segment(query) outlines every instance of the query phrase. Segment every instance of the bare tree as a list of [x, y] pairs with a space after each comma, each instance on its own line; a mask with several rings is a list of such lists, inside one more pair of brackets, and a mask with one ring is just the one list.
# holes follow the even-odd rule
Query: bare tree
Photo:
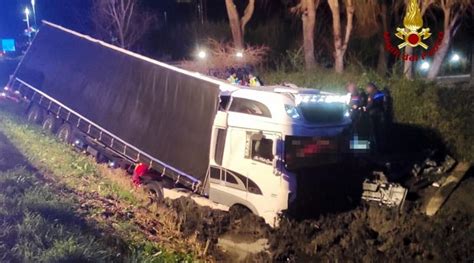
[[235, 4], [233, 0], [225, 0], [229, 21], [230, 26], [233, 38], [234, 47], [238, 49], [243, 49], [244, 45], [245, 27], [252, 17], [255, 10], [255, 0], [248, 0], [248, 3], [245, 9], [242, 17], [240, 17], [239, 13]]
[[344, 70], [344, 56], [347, 49], [348, 44], [351, 34], [353, 26], [353, 20], [355, 7], [354, 6], [353, 0], [345, 0], [346, 18], [346, 22], [344, 38], [342, 38], [342, 28], [341, 21], [339, 0], [328, 0], [329, 5], [331, 10], [333, 21], [333, 29], [334, 49], [335, 71], [338, 73], [342, 73]]
[[441, 66], [448, 51], [452, 39], [456, 33], [459, 26], [459, 22], [462, 16], [468, 11], [473, 9], [474, 5], [474, 0], [437, 0], [434, 7], [440, 8], [444, 15], [444, 33], [442, 41], [437, 51], [434, 55], [433, 61], [427, 76], [427, 78], [431, 80], [435, 78], [438, 74], [440, 70]]
[[[205, 74], [210, 74], [210, 70], [215, 70], [225, 72], [225, 69], [231, 67], [237, 67], [235, 68], [250, 66], [257, 66], [263, 63], [268, 55], [269, 49], [267, 46], [246, 46], [244, 50], [235, 48], [232, 44], [221, 42], [213, 39], [209, 39], [207, 44], [209, 53], [209, 57], [204, 60], [199, 60], [201, 59], [183, 61], [180, 63], [180, 67]], [[240, 51], [243, 55], [241, 56], [236, 56]], [[223, 78], [227, 78], [229, 76], [223, 76]]]
[[139, 0], [94, 0], [92, 12], [93, 21], [99, 34], [104, 38], [116, 43], [122, 48], [129, 49], [133, 47], [144, 35], [149, 29], [152, 24], [156, 21], [155, 17], [149, 12], [145, 11], [139, 3]]
[[314, 49], [314, 34], [316, 19], [316, 12], [320, 4], [320, 0], [301, 0], [296, 7], [290, 8], [291, 12], [296, 13], [301, 15], [303, 30], [303, 45], [304, 51], [305, 65], [306, 69], [314, 68], [316, 64], [315, 60]]

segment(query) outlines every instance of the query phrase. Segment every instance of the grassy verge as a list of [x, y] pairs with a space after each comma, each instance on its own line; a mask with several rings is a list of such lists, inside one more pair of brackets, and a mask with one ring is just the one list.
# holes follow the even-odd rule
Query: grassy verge
[[5, 262], [62, 262], [69, 261], [80, 262], [95, 261], [100, 262], [120, 260], [120, 253], [100, 236], [94, 235], [95, 231], [87, 226], [86, 222], [76, 216], [73, 209], [74, 203], [72, 199], [57, 197], [50, 188], [40, 183], [32, 173], [23, 168], [19, 168], [5, 172], [0, 172], [0, 186], [2, 190], [0, 194], [0, 227], [2, 231], [0, 238], [0, 261]]
[[[77, 153], [51, 136], [42, 133], [39, 128], [28, 125], [10, 109], [0, 106], [0, 132], [5, 134], [31, 165], [49, 178], [54, 184], [69, 189], [70, 194], [77, 197], [74, 201], [77, 205], [70, 204], [66, 207], [76, 207], [83, 217], [101, 229], [111, 232], [125, 243], [120, 245], [125, 248], [126, 261], [145, 262], [189, 262], [198, 257], [200, 246], [191, 238], [181, 238], [174, 216], [171, 212], [154, 208], [150, 210], [139, 206], [147, 202], [147, 195], [142, 191], [131, 186], [130, 179], [124, 172], [111, 170], [101, 165], [96, 164], [93, 160], [83, 154]], [[98, 261], [109, 261], [111, 254], [106, 253], [101, 257], [97, 254], [100, 250], [92, 249], [90, 257], [94, 259], [97, 255]], [[73, 238], [60, 246], [58, 249], [68, 249], [68, 244], [74, 247], [74, 235], [65, 232], [63, 236]], [[83, 242], [84, 251], [89, 249], [87, 245], [90, 239]], [[145, 218], [149, 215], [160, 214], [160, 216], [152, 219]], [[48, 233], [41, 232], [35, 238], [40, 238]], [[43, 220], [27, 212], [28, 218], [32, 216], [38, 220]], [[48, 223], [43, 222], [46, 228]], [[93, 243], [90, 248], [94, 248]]]

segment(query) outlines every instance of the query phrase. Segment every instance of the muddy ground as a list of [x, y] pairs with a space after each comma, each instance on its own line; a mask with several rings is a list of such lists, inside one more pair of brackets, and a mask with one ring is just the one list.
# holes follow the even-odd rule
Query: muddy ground
[[[342, 167], [331, 167], [317, 171], [304, 171], [304, 185], [312, 185], [302, 190], [297, 206], [283, 218], [279, 227], [274, 229], [269, 228], [261, 219], [252, 215], [242, 215], [234, 211], [227, 213], [200, 207], [190, 200], [184, 198], [167, 202], [168, 206], [176, 210], [183, 221], [182, 228], [183, 233], [191, 234], [197, 231], [202, 242], [212, 239], [211, 250], [216, 260], [230, 261], [232, 257], [215, 247], [218, 238], [223, 235], [246, 241], [250, 243], [264, 237], [269, 240], [268, 251], [248, 256], [245, 261], [250, 262], [304, 262], [315, 261], [374, 262], [424, 261], [437, 262], [465, 262], [474, 259], [474, 169], [470, 170], [443, 207], [435, 216], [429, 217], [423, 214], [421, 209], [426, 200], [438, 189], [429, 185], [415, 191], [410, 192], [402, 209], [381, 206], [377, 203], [361, 202], [360, 197], [362, 180], [374, 169], [382, 169], [376, 164], [366, 164], [360, 165], [352, 163]], [[390, 174], [407, 187], [413, 184], [412, 176], [405, 174], [408, 163], [394, 162], [392, 170]], [[316, 176], [319, 180], [307, 180]]]
[[[171, 202], [171, 206], [184, 218], [183, 231], [191, 233], [196, 230], [201, 233], [202, 241], [214, 237], [213, 241], [226, 232], [236, 236], [244, 236], [250, 242], [263, 237], [269, 239], [269, 252], [247, 257], [247, 262], [303, 262], [314, 261], [375, 262], [387, 261], [392, 262], [407, 261], [464, 262], [474, 259], [474, 204], [474, 179], [472, 169], [440, 211], [432, 218], [421, 213], [420, 209], [424, 201], [423, 196], [410, 195], [402, 209], [382, 207], [375, 203], [368, 203], [351, 200], [352, 196], [346, 196], [347, 204], [343, 207], [347, 211], [321, 211], [311, 218], [302, 219], [284, 218], [278, 228], [271, 229], [252, 214], [237, 220], [235, 214], [228, 214], [198, 207], [191, 201], [184, 199]], [[334, 200], [323, 198], [324, 202], [334, 204]], [[215, 259], [229, 259], [222, 255]], [[427, 189], [428, 193], [435, 189]]]

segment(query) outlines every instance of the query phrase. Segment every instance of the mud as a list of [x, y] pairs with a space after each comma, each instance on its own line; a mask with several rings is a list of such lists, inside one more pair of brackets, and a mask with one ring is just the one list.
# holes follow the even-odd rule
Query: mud
[[[181, 225], [183, 233], [190, 234], [197, 230], [200, 241], [212, 240], [211, 252], [216, 260], [237, 261], [236, 257], [231, 257], [232, 253], [222, 253], [217, 246], [217, 239], [221, 236], [230, 237], [235, 240], [246, 240], [250, 244], [263, 238], [268, 239], [268, 250], [249, 256], [243, 261], [248, 262], [306, 262], [313, 261], [376, 262], [387, 261], [391, 262], [406, 261], [459, 262], [474, 259], [474, 225], [473, 221], [474, 209], [474, 179], [472, 170], [436, 216], [429, 217], [421, 213], [424, 197], [434, 190], [429, 187], [420, 193], [412, 194], [402, 209], [382, 207], [375, 203], [362, 203], [353, 195], [358, 192], [358, 187], [342, 186], [342, 192], [346, 193], [336, 200], [332, 200], [327, 207], [338, 204], [342, 206], [325, 211], [323, 206], [319, 212], [307, 213], [313, 219], [283, 218], [278, 228], [271, 229], [258, 218], [252, 215], [241, 216], [233, 211], [227, 213], [197, 206], [190, 200], [185, 198], [171, 202], [169, 206], [177, 211], [183, 221]], [[324, 179], [324, 183], [332, 183], [334, 180]], [[354, 175], [355, 183], [360, 180]], [[326, 194], [324, 198], [332, 198]], [[339, 177], [336, 181], [342, 182]]]

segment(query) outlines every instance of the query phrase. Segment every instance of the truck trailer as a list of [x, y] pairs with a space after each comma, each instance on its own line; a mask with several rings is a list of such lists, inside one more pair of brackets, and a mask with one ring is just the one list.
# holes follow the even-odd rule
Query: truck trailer
[[142, 163], [179, 185], [226, 209], [233, 207], [244, 207], [263, 218], [271, 225], [276, 224], [281, 213], [287, 210], [297, 195], [296, 173], [301, 169], [338, 163], [349, 145], [347, 133], [351, 121], [346, 107], [347, 97], [314, 90], [283, 86], [271, 86], [251, 88], [234, 85], [212, 77], [178, 68], [120, 48], [43, 20], [43, 24], [6, 88], [29, 103], [27, 116], [29, 120], [40, 124], [66, 142], [92, 149], [95, 154], [115, 162], [131, 165]]

